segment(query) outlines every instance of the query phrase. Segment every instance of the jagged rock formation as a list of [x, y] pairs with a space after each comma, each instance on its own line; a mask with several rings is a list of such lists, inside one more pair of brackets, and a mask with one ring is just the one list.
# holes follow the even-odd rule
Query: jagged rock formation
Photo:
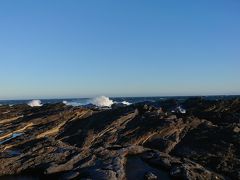
[[[107, 110], [84, 108], [67, 106], [63, 104], [45, 105], [41, 107], [30, 107], [25, 105], [9, 106], [0, 106], [0, 176], [4, 179], [16, 178], [35, 179], [44, 179], [48, 178], [57, 179], [143, 179], [151, 180], [160, 179], [240, 179], [240, 99], [209, 101], [199, 98], [187, 100], [180, 104], [175, 100], [152, 103], [142, 103], [124, 107], [117, 107]], [[180, 105], [187, 109], [187, 113], [183, 114], [173, 110]]]

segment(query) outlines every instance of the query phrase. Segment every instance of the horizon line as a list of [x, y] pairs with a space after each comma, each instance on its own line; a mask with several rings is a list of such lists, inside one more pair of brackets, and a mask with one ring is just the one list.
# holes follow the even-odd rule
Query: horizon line
[[[209, 95], [174, 95], [158, 96], [126, 96], [107, 96], [105, 97], [114, 98], [146, 98], [155, 98], [174, 97], [203, 97], [226, 96], [240, 96], [240, 94], [214, 94]], [[0, 99], [0, 101], [19, 101], [36, 100], [62, 100], [67, 99], [65, 100], [72, 99], [90, 99], [96, 97], [100, 97], [98, 96], [94, 96], [92, 97], [65, 97], [47, 98], [32, 98], [14, 99], [8, 98], [10, 99]], [[99, 95], [102, 96], [106, 96], [104, 95]]]

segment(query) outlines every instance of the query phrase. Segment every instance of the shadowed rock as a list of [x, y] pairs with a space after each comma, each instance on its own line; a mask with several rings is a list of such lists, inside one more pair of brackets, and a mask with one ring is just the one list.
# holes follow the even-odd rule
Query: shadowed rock
[[[0, 106], [0, 176], [4, 179], [44, 179], [48, 178], [59, 179], [158, 179], [240, 179], [240, 121], [240, 99], [208, 101], [201, 98], [193, 98], [181, 103], [174, 99], [166, 101], [140, 103], [127, 106], [115, 106], [111, 109], [86, 108], [67, 106], [63, 104], [50, 104], [32, 108], [26, 105], [8, 106]], [[179, 107], [184, 107], [186, 111], [185, 115], [179, 111], [172, 111]]]

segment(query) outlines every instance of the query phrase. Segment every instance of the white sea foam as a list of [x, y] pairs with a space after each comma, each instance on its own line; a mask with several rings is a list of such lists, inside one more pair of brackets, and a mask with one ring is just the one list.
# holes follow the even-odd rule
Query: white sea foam
[[80, 100], [82, 99], [69, 101], [64, 100], [62, 103], [69, 106], [83, 106], [91, 104], [99, 107], [110, 107], [114, 104], [118, 104], [120, 103], [128, 106], [129, 105], [133, 104], [126, 101], [119, 102], [111, 100], [109, 97], [103, 96], [98, 96], [100, 97], [96, 97], [91, 99]]
[[125, 101], [121, 102], [121, 103], [128, 106], [132, 104], [133, 103], [126, 102], [128, 101]]
[[178, 106], [178, 108], [177, 106], [175, 110], [172, 110], [173, 113], [177, 112], [182, 114], [186, 114], [187, 113], [186, 109], [185, 109], [180, 106]]
[[61, 102], [66, 105], [68, 105], [68, 101], [63, 100], [65, 101]]
[[103, 96], [98, 96], [100, 97], [96, 97], [88, 101], [90, 102], [90, 103], [99, 107], [110, 107], [114, 104], [113, 99], [112, 101], [109, 97]]
[[63, 104], [70, 106], [74, 106], [74, 107], [78, 106], [87, 105], [79, 102], [72, 101], [70, 102], [67, 101], [63, 101]]
[[32, 107], [38, 107], [42, 106], [41, 101], [39, 100], [33, 100], [29, 102], [28, 105]]
[[178, 109], [179, 109], [180, 113], [185, 114], [186, 114], [186, 110], [184, 109], [180, 106]]

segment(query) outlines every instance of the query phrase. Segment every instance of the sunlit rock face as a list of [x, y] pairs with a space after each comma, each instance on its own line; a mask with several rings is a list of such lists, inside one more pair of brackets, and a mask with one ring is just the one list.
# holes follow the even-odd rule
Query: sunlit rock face
[[209, 101], [202, 99], [189, 99], [184, 102], [179, 103], [174, 100], [155, 103], [148, 103], [113, 105], [110, 99], [102, 98], [96, 100], [95, 104], [102, 107], [113, 107], [108, 109], [102, 108], [71, 106], [66, 103], [50, 104], [33, 103], [34, 106], [23, 105], [11, 106], [0, 106], [0, 176], [6, 178], [21, 178], [42, 179], [46, 178], [59, 179], [183, 179], [240, 179], [239, 168], [240, 150], [240, 103], [239, 99], [216, 101]]

